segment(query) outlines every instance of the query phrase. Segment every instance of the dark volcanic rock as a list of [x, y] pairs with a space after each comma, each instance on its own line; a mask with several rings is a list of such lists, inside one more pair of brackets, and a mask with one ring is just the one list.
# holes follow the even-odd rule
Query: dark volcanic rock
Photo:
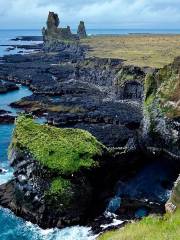
[[60, 21], [58, 15], [53, 12], [49, 12], [48, 18], [47, 21], [47, 29], [45, 28], [42, 29], [43, 38], [44, 42], [62, 41], [63, 40], [74, 40], [76, 39], [74, 35], [71, 32], [71, 30], [69, 26], [66, 27], [68, 28], [58, 28]]
[[0, 95], [2, 93], [6, 93], [12, 91], [17, 90], [20, 88], [15, 84], [10, 82], [0, 81]]
[[[93, 158], [96, 163], [93, 167], [89, 167], [83, 166], [72, 173], [68, 171], [63, 171], [43, 164], [31, 154], [27, 149], [23, 148], [21, 134], [18, 136], [20, 130], [26, 135], [25, 139], [32, 136], [30, 128], [29, 121], [28, 120], [17, 130], [15, 129], [12, 143], [9, 154], [11, 166], [14, 168], [14, 179], [5, 185], [0, 186], [0, 204], [5, 207], [8, 207], [18, 215], [21, 216], [27, 220], [37, 224], [44, 228], [57, 227], [63, 227], [78, 224], [86, 224], [92, 221], [93, 218], [103, 212], [107, 199], [113, 192], [112, 187], [119, 178], [119, 174], [123, 177], [127, 176], [127, 170], [129, 175], [133, 174], [134, 169], [139, 168], [142, 164], [142, 160], [139, 156], [139, 150], [135, 147], [131, 151], [130, 148], [108, 149], [99, 143], [90, 135], [84, 140], [88, 141], [92, 140], [92, 144], [96, 147], [100, 148]], [[79, 157], [88, 156], [88, 151], [82, 149], [84, 142], [78, 150]], [[60, 190], [56, 191], [57, 185], [52, 188], [54, 181], [60, 183]], [[47, 131], [59, 131], [55, 128], [51, 129], [46, 126]], [[43, 157], [52, 156], [53, 163], [53, 152], [49, 150], [48, 156]], [[50, 144], [44, 141], [45, 148]], [[37, 134], [40, 134], [39, 130], [45, 128], [40, 126]], [[67, 130], [60, 130], [64, 135]], [[84, 132], [79, 131], [79, 134], [88, 134]], [[16, 122], [16, 128], [20, 123]], [[35, 129], [38, 126], [34, 125]], [[61, 162], [61, 159], [56, 160]], [[69, 150], [67, 144], [67, 150]], [[53, 149], [53, 141], [52, 146]]]
[[1, 124], [5, 124], [14, 123], [15, 119], [15, 116], [3, 114], [4, 115], [0, 115], [0, 122]]
[[14, 41], [43, 41], [43, 37], [41, 36], [19, 36], [17, 37], [11, 40]]
[[77, 36], [78, 35], [80, 39], [86, 38], [87, 36], [85, 25], [83, 21], [80, 21], [77, 32]]

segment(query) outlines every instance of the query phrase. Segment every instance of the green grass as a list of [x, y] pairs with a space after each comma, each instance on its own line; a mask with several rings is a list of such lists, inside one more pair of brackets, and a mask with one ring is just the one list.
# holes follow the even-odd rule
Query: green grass
[[71, 174], [78, 171], [82, 168], [89, 168], [97, 166], [99, 164], [93, 158], [98, 155], [100, 156], [104, 147], [101, 143], [96, 140], [89, 132], [83, 130], [77, 129], [72, 129], [68, 128], [64, 129], [54, 127], [46, 125], [40, 125], [36, 123], [30, 118], [20, 115], [16, 121], [16, 126], [14, 132], [10, 150], [15, 147], [16, 148], [27, 151], [32, 154], [34, 158], [42, 164], [50, 169], [59, 171], [60, 174]]
[[127, 226], [122, 229], [117, 230], [108, 232], [99, 237], [98, 240], [180, 240], [180, 211], [177, 211], [175, 214], [171, 215], [166, 215], [162, 218], [153, 216], [150, 216], [137, 223], [127, 225]]
[[102, 36], [90, 37], [86, 39], [81, 40], [82, 43], [90, 46], [92, 48], [88, 55], [103, 58], [115, 58], [122, 59], [126, 60], [127, 65], [145, 66], [154, 67], [162, 67], [172, 62], [174, 58], [180, 55], [180, 35], [125, 35], [123, 36]]

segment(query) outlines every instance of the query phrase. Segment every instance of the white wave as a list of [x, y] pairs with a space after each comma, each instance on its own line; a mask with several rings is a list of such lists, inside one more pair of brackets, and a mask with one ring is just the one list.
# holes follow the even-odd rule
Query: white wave
[[119, 220], [115, 219], [113, 219], [113, 222], [109, 224], [106, 224], [99, 226], [103, 228], [103, 230], [109, 227], [117, 226], [122, 224], [124, 221]]
[[39, 238], [43, 240], [95, 240], [97, 236], [92, 235], [91, 228], [87, 227], [83, 227], [79, 226], [70, 227], [62, 229], [56, 229], [58, 228], [44, 230], [37, 226], [29, 222], [26, 222], [26, 227], [32, 234], [33, 232], [33, 239], [39, 239]]
[[5, 183], [9, 181], [11, 178], [12, 180], [13, 175], [13, 171], [10, 169], [8, 169], [7, 172], [2, 173], [2, 175], [0, 172], [0, 185]]
[[57, 230], [56, 228], [55, 234], [52, 239], [55, 240], [94, 240], [95, 238], [95, 236], [92, 236], [91, 228], [85, 227], [75, 226], [73, 227], [65, 228], [61, 230]]

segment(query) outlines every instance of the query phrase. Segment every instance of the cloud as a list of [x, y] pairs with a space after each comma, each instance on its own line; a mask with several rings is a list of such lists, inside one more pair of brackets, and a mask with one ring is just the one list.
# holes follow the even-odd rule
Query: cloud
[[127, 28], [172, 28], [179, 28], [180, 24], [180, 7], [179, 0], [106, 0], [55, 0], [5, 0], [0, 0], [0, 28], [41, 28], [45, 23], [47, 17], [48, 11], [54, 11], [59, 14], [62, 25], [70, 25], [75, 28], [81, 19], [85, 21], [88, 27], [96, 28], [100, 27], [104, 28], [108, 27]]

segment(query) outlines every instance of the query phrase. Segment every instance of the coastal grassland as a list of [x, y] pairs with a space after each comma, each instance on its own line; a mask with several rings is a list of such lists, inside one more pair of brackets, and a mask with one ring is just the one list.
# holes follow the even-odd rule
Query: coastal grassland
[[83, 130], [77, 129], [65, 128], [67, 129], [58, 128], [46, 125], [40, 125], [34, 122], [33, 119], [27, 117], [22, 115], [17, 118], [14, 132], [10, 148], [10, 152], [13, 148], [27, 151], [32, 154], [32, 156], [44, 166], [50, 169], [54, 170], [59, 171], [59, 174], [71, 174], [78, 171], [82, 168], [90, 168], [98, 165], [98, 163], [94, 159], [95, 156], [101, 156], [104, 146], [99, 142], [88, 132]]
[[108, 232], [99, 237], [98, 240], [176, 240], [180, 239], [180, 211], [178, 210], [177, 212], [171, 215], [165, 215], [164, 217], [160, 217], [150, 216], [137, 223], [127, 225], [127, 226], [122, 229], [117, 230]]
[[158, 67], [158, 68], [162, 67], [167, 64], [172, 62], [175, 57], [180, 55], [180, 35], [124, 35], [122, 36], [93, 36], [81, 41], [84, 45], [85, 44], [89, 45], [91, 50], [89, 51], [89, 55], [98, 57], [103, 58], [115, 58], [122, 59], [126, 60], [126, 65], [130, 64], [140, 66]]

